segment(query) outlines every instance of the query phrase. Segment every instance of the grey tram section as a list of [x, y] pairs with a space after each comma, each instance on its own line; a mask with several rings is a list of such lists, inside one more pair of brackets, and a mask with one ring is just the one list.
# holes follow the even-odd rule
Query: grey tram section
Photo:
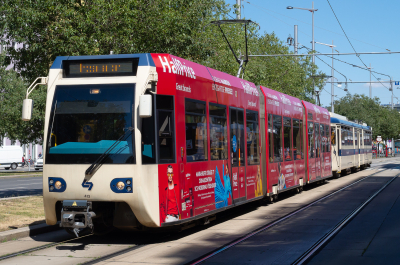
[[[220, 264], [224, 262], [231, 264], [301, 264], [309, 258], [308, 254], [314, 250], [315, 252], [315, 246], [321, 239], [320, 234], [329, 234], [349, 217], [353, 213], [360, 210], [359, 206], [364, 205], [371, 199], [369, 194], [374, 193], [383, 186], [387, 186], [389, 183], [383, 175], [394, 168], [391, 168], [386, 170], [377, 172], [361, 179], [306, 206], [282, 218], [255, 231], [244, 237], [234, 241], [217, 250], [210, 253], [201, 258], [189, 263], [190, 264]], [[344, 202], [349, 200], [343, 195], [342, 191], [356, 189], [357, 185], [362, 185], [365, 193], [362, 198], [353, 199], [350, 205], [344, 206]], [[323, 208], [334, 206], [339, 212], [337, 218], [332, 218], [332, 214], [329, 209]], [[308, 214], [307, 210], [312, 210], [316, 208], [314, 213]], [[395, 177], [390, 177], [390, 182], [399, 175], [397, 173]], [[302, 214], [304, 215], [299, 219], [295, 219]], [[327, 199], [331, 199], [334, 201], [329, 203]], [[314, 215], [318, 216], [314, 219], [310, 217]], [[321, 224], [314, 224], [317, 222], [324, 222]], [[307, 256], [302, 262], [301, 258]], [[344, 209], [340, 213], [340, 207]]]

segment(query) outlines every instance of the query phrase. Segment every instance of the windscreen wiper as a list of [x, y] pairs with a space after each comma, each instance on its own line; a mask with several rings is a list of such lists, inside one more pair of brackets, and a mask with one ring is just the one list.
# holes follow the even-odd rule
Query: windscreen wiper
[[128, 136], [128, 138], [130, 133], [131, 135], [134, 129], [133, 127], [129, 127], [126, 129], [128, 129], [123, 135], [102, 154], [99, 157], [92, 165], [88, 167], [88, 168], [85, 172], [85, 178], [88, 177], [92, 177], [96, 172], [102, 165], [104, 161], [109, 155], [112, 150], [117, 146], [119, 145], [119, 144], [125, 136]]

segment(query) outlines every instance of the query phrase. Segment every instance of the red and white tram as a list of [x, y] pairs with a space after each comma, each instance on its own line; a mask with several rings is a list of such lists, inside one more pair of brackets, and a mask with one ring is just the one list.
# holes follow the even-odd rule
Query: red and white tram
[[[268, 197], [276, 197], [278, 193], [305, 185], [331, 176], [330, 149], [330, 117], [328, 111], [312, 104], [264, 87], [257, 87], [252, 83], [169, 54], [133, 54], [123, 55], [57, 57], [50, 70], [48, 79], [46, 117], [44, 141], [45, 154], [43, 174], [43, 190], [46, 222], [52, 225], [61, 220], [61, 226], [78, 232], [82, 228], [88, 227], [101, 229], [110, 226], [126, 229], [139, 229], [143, 227], [159, 227], [187, 223], [203, 218], [208, 218], [218, 212], [247, 202]], [[29, 115], [30, 108], [24, 109], [25, 120]]]

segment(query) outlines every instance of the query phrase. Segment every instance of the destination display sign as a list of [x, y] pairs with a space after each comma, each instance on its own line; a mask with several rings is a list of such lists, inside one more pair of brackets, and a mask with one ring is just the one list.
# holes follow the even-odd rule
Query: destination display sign
[[136, 76], [139, 59], [137, 58], [130, 58], [126, 59], [118, 59], [94, 60], [64, 61], [64, 77], [70, 78], [83, 77], [96, 77], [119, 76]]

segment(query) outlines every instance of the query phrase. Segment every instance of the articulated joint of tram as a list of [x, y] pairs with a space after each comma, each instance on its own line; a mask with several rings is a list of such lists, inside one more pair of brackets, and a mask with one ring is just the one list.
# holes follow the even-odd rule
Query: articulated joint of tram
[[96, 214], [92, 210], [92, 203], [85, 200], [65, 200], [62, 202], [61, 219], [60, 227], [71, 229], [78, 238], [79, 232], [83, 229], [88, 228], [92, 230], [94, 228], [92, 219], [96, 217]]

